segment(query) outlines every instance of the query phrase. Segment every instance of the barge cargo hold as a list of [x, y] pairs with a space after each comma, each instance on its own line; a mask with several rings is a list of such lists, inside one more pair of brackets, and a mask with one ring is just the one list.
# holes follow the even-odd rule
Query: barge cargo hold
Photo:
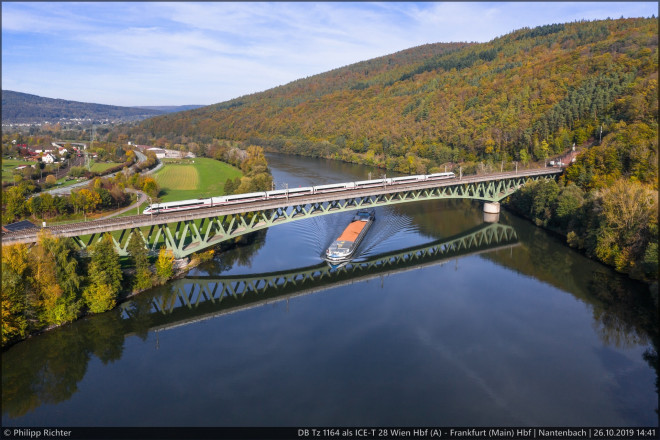
[[347, 260], [352, 256], [369, 229], [375, 219], [375, 215], [374, 211], [361, 210], [357, 212], [352, 221], [338, 238], [330, 246], [326, 251], [325, 259], [331, 262], [341, 262]]

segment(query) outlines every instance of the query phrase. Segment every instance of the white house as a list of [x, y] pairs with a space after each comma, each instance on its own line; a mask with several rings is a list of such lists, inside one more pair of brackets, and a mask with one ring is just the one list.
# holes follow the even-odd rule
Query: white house
[[51, 164], [55, 162], [56, 161], [55, 157], [51, 154], [50, 153], [46, 153], [41, 157], [42, 162]]
[[153, 148], [148, 148], [148, 151], [150, 151], [154, 152], [157, 158], [165, 158], [166, 156], [166, 152], [165, 150], [160, 148], [152, 147]]
[[50, 153], [54, 153], [56, 149], [52, 148], [40, 148], [42, 149], [37, 149], [31, 150], [38, 154], [41, 153], [45, 153], [43, 154]]

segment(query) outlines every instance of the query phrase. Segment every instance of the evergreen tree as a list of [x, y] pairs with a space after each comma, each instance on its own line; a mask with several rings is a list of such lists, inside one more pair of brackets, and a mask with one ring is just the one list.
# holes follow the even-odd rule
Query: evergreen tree
[[45, 308], [44, 312], [47, 324], [61, 324], [75, 320], [78, 316], [80, 309], [80, 288], [82, 279], [78, 272], [78, 263], [70, 239], [65, 239], [49, 237], [43, 237], [35, 250], [39, 256], [39, 247], [43, 247], [43, 255], [49, 262], [40, 264], [40, 269], [49, 268], [52, 261], [54, 280], [53, 285], [43, 289], [45, 293], [57, 285], [57, 296], [51, 300], [51, 304], [44, 304]]
[[233, 180], [231, 178], [227, 178], [224, 185], [224, 194], [226, 195], [230, 195], [234, 194], [235, 189]]
[[128, 252], [131, 256], [136, 269], [136, 273], [133, 287], [137, 292], [151, 287], [152, 283], [152, 274], [149, 267], [149, 263], [148, 252], [146, 247], [144, 241], [138, 231], [134, 231], [129, 241], [127, 248]]
[[117, 297], [121, 286], [122, 274], [118, 255], [115, 251], [111, 235], [106, 233], [100, 242], [92, 246], [91, 250], [92, 256], [88, 271], [89, 279], [90, 283], [83, 293], [83, 297], [91, 313], [99, 313], [110, 309], [115, 306]]

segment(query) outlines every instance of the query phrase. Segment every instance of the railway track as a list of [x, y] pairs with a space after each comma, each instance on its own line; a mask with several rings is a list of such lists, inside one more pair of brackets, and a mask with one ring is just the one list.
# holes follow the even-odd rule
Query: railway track
[[203, 218], [244, 213], [254, 211], [273, 209], [283, 209], [292, 206], [324, 203], [350, 198], [360, 198], [422, 189], [452, 186], [464, 184], [493, 181], [530, 176], [558, 174], [562, 172], [562, 168], [543, 168], [539, 169], [457, 178], [449, 180], [424, 181], [358, 188], [351, 188], [308, 195], [291, 196], [287, 198], [253, 201], [213, 207], [170, 213], [164, 213], [153, 215], [137, 215], [105, 219], [28, 229], [19, 231], [2, 234], [2, 244], [9, 244], [23, 242], [33, 242], [37, 240], [37, 235], [41, 230], [46, 230], [57, 236], [64, 237], [70, 237], [142, 227], [182, 221], [190, 221]]

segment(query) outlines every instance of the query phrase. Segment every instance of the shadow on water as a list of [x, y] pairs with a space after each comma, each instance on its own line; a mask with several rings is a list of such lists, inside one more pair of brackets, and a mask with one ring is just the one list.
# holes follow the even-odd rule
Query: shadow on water
[[644, 353], [643, 358], [656, 373], [656, 392], [658, 392], [658, 377], [659, 367], [658, 356], [659, 338], [657, 292], [655, 299], [651, 287], [614, 271], [598, 262], [584, 258], [580, 253], [572, 251], [567, 252], [565, 245], [556, 237], [546, 233], [538, 228], [523, 227], [526, 221], [506, 212], [502, 212], [502, 221], [517, 228], [522, 245], [512, 250], [508, 254], [490, 253], [483, 257], [525, 275], [530, 276], [571, 294], [591, 307], [593, 319], [593, 326], [603, 343], [617, 348], [628, 348], [639, 345], [651, 345]]
[[[554, 239], [522, 224], [520, 219], [503, 213], [502, 225], [483, 224], [460, 234], [416, 246], [372, 255], [337, 270], [329, 269], [326, 264], [254, 275], [218, 275], [213, 273], [203, 276], [190, 276], [142, 294], [112, 311], [85, 319], [17, 344], [2, 355], [2, 404], [4, 421], [19, 418], [46, 404], [54, 404], [68, 400], [78, 391], [78, 384], [85, 377], [89, 362], [95, 358], [106, 364], [121, 360], [126, 337], [132, 334], [146, 341], [150, 333], [297, 296], [317, 292], [345, 283], [361, 282], [367, 279], [437, 264], [475, 254], [520, 273], [553, 285], [567, 292], [592, 307], [595, 327], [605, 345], [618, 347], [650, 343], [653, 348], [646, 351], [644, 358], [656, 372], [656, 385], [658, 366], [658, 329], [657, 310], [642, 286], [572, 252], [568, 252]], [[227, 270], [237, 263], [248, 265], [261, 245], [253, 243], [221, 256], [216, 262]], [[429, 221], [420, 227], [433, 231], [438, 226]], [[613, 356], [604, 349], [602, 356]]]
[[[499, 223], [515, 229], [518, 242], [484, 248], [442, 256], [429, 250], [482, 226], [483, 213], [477, 202], [457, 200], [396, 205], [379, 208], [376, 223], [362, 244], [351, 271], [327, 273], [319, 255], [349, 221], [340, 214], [275, 226], [191, 271], [189, 276], [139, 295], [113, 311], [84, 319], [17, 344], [2, 354], [2, 426], [75, 424], [205, 426], [270, 423], [304, 424], [338, 422], [357, 424], [427, 424], [491, 421], [506, 415], [511, 423], [560, 420], [575, 425], [589, 416], [594, 425], [649, 423], [652, 374], [639, 355], [657, 372], [658, 324], [656, 305], [649, 299], [648, 288], [586, 258], [528, 222], [502, 212]], [[330, 161], [269, 154], [276, 185], [292, 187], [364, 179], [378, 170]], [[302, 294], [285, 313], [280, 304]], [[512, 285], [493, 285], [488, 277]]]

